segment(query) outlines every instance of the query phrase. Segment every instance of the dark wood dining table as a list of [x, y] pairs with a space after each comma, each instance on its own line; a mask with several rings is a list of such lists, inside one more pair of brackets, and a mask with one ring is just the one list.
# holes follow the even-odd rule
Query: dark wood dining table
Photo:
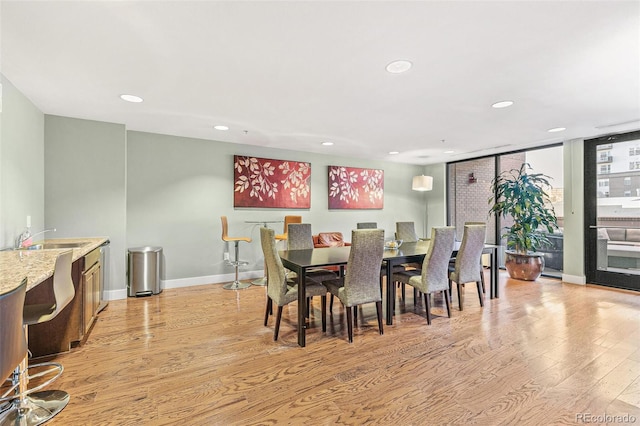
[[[284, 267], [296, 273], [299, 278], [298, 299], [298, 344], [303, 348], [306, 344], [306, 320], [305, 313], [307, 309], [305, 293], [306, 285], [306, 270], [331, 266], [339, 266], [342, 270], [349, 260], [350, 246], [342, 247], [328, 247], [303, 250], [286, 250], [278, 252]], [[395, 286], [391, 285], [393, 267], [402, 263], [422, 262], [429, 245], [429, 240], [422, 240], [414, 243], [405, 243], [398, 249], [384, 251], [383, 260], [386, 265], [387, 288], [386, 293], [386, 321], [388, 325], [392, 325], [395, 299]], [[498, 286], [497, 250], [499, 246], [486, 244], [482, 252], [490, 255], [490, 299], [499, 297]], [[451, 257], [455, 257], [461, 244], [457, 241]]]

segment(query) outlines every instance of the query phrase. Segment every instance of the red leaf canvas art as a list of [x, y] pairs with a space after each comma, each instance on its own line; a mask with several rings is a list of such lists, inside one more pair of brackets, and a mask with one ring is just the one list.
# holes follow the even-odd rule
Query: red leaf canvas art
[[384, 204], [384, 171], [377, 169], [369, 169], [335, 166], [329, 166], [329, 178], [328, 199], [329, 209], [382, 209]]
[[306, 209], [310, 208], [310, 181], [311, 163], [260, 158], [235, 155], [234, 160], [234, 207], [277, 208], [293, 208]]

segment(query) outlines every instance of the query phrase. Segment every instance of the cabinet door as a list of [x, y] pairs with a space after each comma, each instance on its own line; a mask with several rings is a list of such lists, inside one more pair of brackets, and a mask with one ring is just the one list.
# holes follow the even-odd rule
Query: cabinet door
[[83, 291], [84, 295], [83, 302], [83, 335], [87, 333], [93, 322], [99, 301], [99, 279], [100, 265], [96, 264], [83, 274], [83, 284], [84, 282]]

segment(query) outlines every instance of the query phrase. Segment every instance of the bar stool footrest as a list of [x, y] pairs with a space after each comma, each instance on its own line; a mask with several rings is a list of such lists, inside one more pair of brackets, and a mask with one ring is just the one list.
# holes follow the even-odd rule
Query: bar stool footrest
[[33, 393], [22, 401], [15, 400], [11, 408], [0, 414], [0, 426], [18, 425], [33, 426], [39, 425], [48, 421], [65, 408], [69, 401], [70, 397], [68, 393], [60, 390], [49, 390]]
[[234, 281], [223, 285], [223, 289], [230, 290], [236, 290], [245, 289], [251, 286], [251, 283], [248, 282]]

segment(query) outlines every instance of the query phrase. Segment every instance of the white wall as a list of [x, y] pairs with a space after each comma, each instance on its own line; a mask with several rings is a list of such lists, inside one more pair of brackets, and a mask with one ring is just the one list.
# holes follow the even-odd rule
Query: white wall
[[2, 84], [2, 109], [0, 113], [0, 248], [12, 247], [16, 237], [26, 228], [26, 216], [31, 215], [32, 233], [38, 232], [44, 229], [45, 220], [44, 215], [44, 115], [4, 77], [0, 73], [0, 80]]

